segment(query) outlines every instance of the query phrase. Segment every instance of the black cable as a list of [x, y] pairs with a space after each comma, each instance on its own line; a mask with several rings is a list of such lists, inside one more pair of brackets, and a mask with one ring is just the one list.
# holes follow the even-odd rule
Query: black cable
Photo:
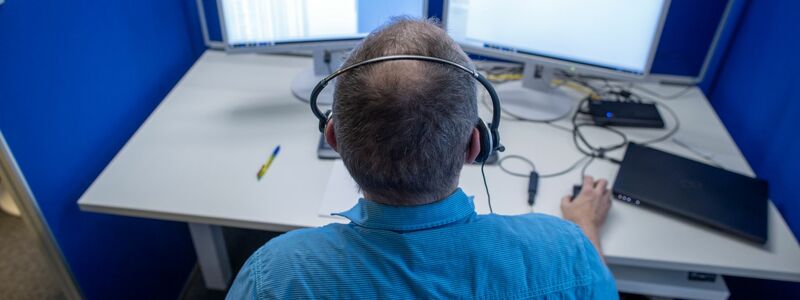
[[[612, 85], [607, 79], [602, 79], [605, 85], [603, 86], [608, 89], [604, 92], [600, 92], [601, 96], [613, 96], [614, 100], [624, 102], [628, 101], [631, 102], [644, 103], [644, 99], [629, 89], [619, 86]], [[658, 101], [652, 100], [650, 103], [663, 108], [669, 113], [675, 122], [675, 126], [664, 135], [653, 139], [642, 142], [639, 144], [646, 145], [663, 141], [668, 139], [675, 135], [681, 126], [679, 118], [672, 108]], [[646, 92], [650, 92], [654, 95], [666, 98], [676, 98], [684, 95], [687, 91], [691, 90], [691, 86], [688, 87], [680, 92], [670, 96], [665, 96], [656, 94], [639, 86], [633, 86]], [[605, 128], [626, 139], [625, 134], [618, 130], [608, 127], [602, 126]], [[606, 152], [611, 151], [616, 149], [606, 149]], [[573, 126], [575, 126], [575, 119], [573, 116]], [[584, 144], [589, 145], [583, 138]], [[579, 104], [579, 110], [583, 103]], [[581, 151], [585, 154], [588, 154], [584, 151]], [[582, 125], [577, 126], [581, 127]]]
[[[619, 130], [610, 127], [587, 122], [583, 123], [578, 123], [577, 118], [579, 114], [588, 114], [588, 112], [582, 111], [584, 104], [588, 103], [589, 99], [586, 98], [579, 103], [578, 108], [572, 118], [573, 132], [573, 143], [580, 152], [589, 157], [603, 159], [618, 163], [620, 162], [615, 159], [606, 157], [606, 153], [612, 151], [625, 147], [628, 143], [628, 139], [626, 135]], [[614, 145], [602, 147], [593, 146], [583, 135], [580, 129], [582, 127], [594, 127], [604, 129], [617, 135], [622, 138], [622, 142]]]
[[493, 211], [491, 201], [491, 197], [488, 186], [486, 176], [484, 171], [484, 167], [487, 161], [483, 161], [481, 165], [481, 172], [485, 189], [486, 190], [488, 206], [489, 206], [490, 214], [493, 214]]

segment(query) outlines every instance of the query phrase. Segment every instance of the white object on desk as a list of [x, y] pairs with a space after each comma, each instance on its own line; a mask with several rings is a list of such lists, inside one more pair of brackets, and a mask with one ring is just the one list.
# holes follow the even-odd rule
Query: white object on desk
[[348, 210], [357, 204], [359, 198], [363, 197], [356, 183], [352, 178], [345, 166], [341, 160], [336, 160], [333, 165], [319, 212], [320, 217], [343, 218], [340, 216], [334, 216], [331, 214], [343, 212]]

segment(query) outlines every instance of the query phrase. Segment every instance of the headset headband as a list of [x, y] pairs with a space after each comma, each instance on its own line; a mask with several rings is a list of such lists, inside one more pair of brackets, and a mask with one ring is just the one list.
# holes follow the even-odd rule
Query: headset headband
[[491, 151], [501, 150], [502, 152], [503, 148], [499, 142], [499, 132], [498, 130], [501, 117], [501, 112], [499, 99], [496, 92], [489, 81], [475, 70], [451, 61], [434, 57], [415, 55], [392, 55], [369, 59], [346, 67], [338, 70], [321, 80], [313, 89], [310, 98], [310, 104], [312, 112], [320, 121], [320, 131], [324, 130], [324, 126], [328, 121], [329, 116], [322, 112], [317, 105], [317, 100], [318, 96], [331, 80], [344, 73], [356, 68], [369, 64], [387, 61], [400, 60], [411, 60], [435, 62], [455, 67], [473, 76], [488, 92], [492, 102], [492, 121], [488, 124], [493, 144]]

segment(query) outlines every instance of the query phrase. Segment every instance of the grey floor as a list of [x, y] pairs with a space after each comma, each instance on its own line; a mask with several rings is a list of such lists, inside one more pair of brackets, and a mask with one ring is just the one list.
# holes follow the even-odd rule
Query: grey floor
[[26, 225], [21, 218], [10, 216], [0, 210], [0, 299], [8, 300], [25, 299], [63, 299], [56, 280], [51, 274], [52, 270], [48, 268], [40, 251], [39, 242], [33, 233]]

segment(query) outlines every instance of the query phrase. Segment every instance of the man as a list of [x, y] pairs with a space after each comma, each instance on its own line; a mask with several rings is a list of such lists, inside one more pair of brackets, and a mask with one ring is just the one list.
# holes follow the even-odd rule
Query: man
[[[276, 298], [483, 298], [492, 299], [541, 298], [617, 298], [614, 280], [601, 257], [599, 230], [611, 205], [606, 181], [585, 177], [580, 195], [573, 201], [569, 195], [561, 201], [565, 220], [540, 214], [516, 216], [476, 215], [472, 198], [457, 187], [463, 164], [474, 161], [480, 150], [475, 81], [470, 75], [451, 66], [429, 62], [402, 60], [367, 65], [342, 75], [336, 84], [334, 114], [325, 131], [327, 142], [339, 152], [345, 165], [365, 195], [356, 206], [341, 215], [351, 220], [351, 224], [332, 224], [319, 228], [295, 230], [272, 240], [255, 252], [239, 273], [227, 298], [267, 299]], [[455, 42], [433, 22], [405, 19], [398, 19], [369, 35], [351, 55], [346, 65], [385, 55], [407, 54], [432, 56], [471, 66], [470, 60]]]

